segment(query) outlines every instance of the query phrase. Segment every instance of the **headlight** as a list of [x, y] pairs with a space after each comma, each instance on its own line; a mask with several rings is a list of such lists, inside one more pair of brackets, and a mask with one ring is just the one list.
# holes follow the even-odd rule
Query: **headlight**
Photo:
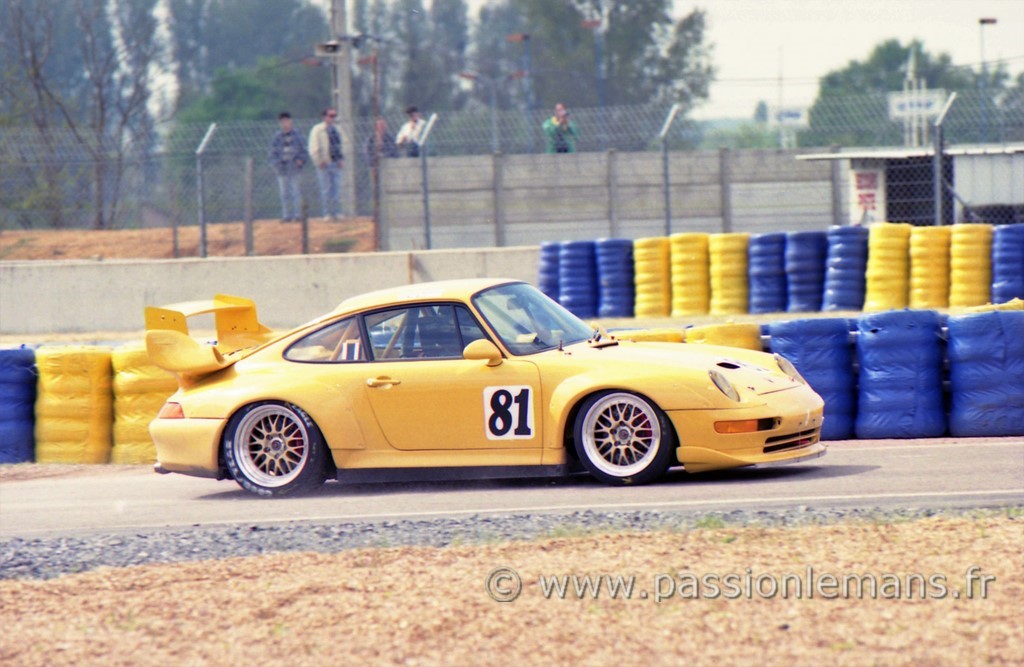
[[717, 388], [727, 397], [731, 400], [737, 402], [741, 401], [739, 394], [723, 374], [716, 370], [713, 369], [708, 372], [710, 378]]
[[807, 384], [806, 380], [802, 377], [793, 364], [787, 359], [776, 353], [774, 356], [780, 370], [789, 377], [803, 384]]

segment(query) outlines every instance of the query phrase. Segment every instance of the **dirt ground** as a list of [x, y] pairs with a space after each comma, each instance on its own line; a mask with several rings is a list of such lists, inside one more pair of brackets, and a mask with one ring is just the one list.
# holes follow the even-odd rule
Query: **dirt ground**
[[[517, 664], [864, 665], [1018, 665], [1024, 663], [1024, 517], [1013, 510], [962, 518], [935, 518], [893, 523], [864, 521], [795, 528], [724, 527], [713, 524], [691, 532], [559, 535], [536, 541], [436, 548], [401, 547], [357, 550], [335, 554], [283, 554], [252, 558], [102, 570], [45, 581], [0, 581], [0, 662], [6, 665], [355, 664], [449, 665]], [[945, 575], [946, 598], [922, 600], [920, 584], [910, 599], [889, 599], [824, 598], [770, 597], [768, 585], [747, 599], [707, 599], [692, 599], [695, 589], [682, 587], [688, 576], [805, 576], [809, 566], [818, 578], [871, 574], [876, 578]], [[539, 578], [574, 574], [636, 576], [633, 599], [611, 599], [606, 588], [594, 595], [544, 596]], [[497, 567], [514, 568], [522, 583], [522, 594], [513, 602], [495, 602], [484, 586]], [[978, 580], [968, 586], [966, 574], [973, 565], [989, 579], [984, 600]], [[514, 591], [513, 579], [492, 579], [498, 592]]]
[[[169, 228], [93, 230], [0, 230], [0, 260], [111, 259], [174, 258], [173, 230]], [[317, 253], [345, 251], [350, 252], [372, 251], [375, 247], [373, 221], [368, 218], [350, 218], [339, 221], [315, 218], [309, 221], [310, 253]], [[276, 220], [259, 220], [254, 222], [254, 249], [256, 256], [300, 254], [302, 250], [301, 223], [286, 223]], [[210, 224], [207, 228], [208, 256], [245, 256], [245, 235], [243, 222]], [[179, 227], [179, 257], [199, 257], [199, 227], [192, 226]]]

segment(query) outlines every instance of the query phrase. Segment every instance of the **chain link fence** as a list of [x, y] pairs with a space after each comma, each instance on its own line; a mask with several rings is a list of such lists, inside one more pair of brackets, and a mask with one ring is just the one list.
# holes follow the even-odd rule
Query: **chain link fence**
[[[196, 149], [209, 128], [206, 124], [175, 123], [148, 146], [105, 147], [102, 142], [59, 129], [9, 128], [0, 129], [0, 229], [129, 228], [195, 224], [199, 218]], [[203, 157], [204, 219], [211, 223], [243, 220], [249, 209], [254, 219], [277, 219], [281, 214], [276, 177], [267, 160], [271, 140], [277, 128], [275, 121], [220, 121]], [[512, 111], [483, 108], [440, 114], [430, 137], [429, 157], [537, 154], [547, 150], [541, 126], [551, 110]], [[809, 126], [791, 131], [789, 141], [799, 148], [842, 146], [902, 146], [905, 134], [904, 123], [889, 120], [885, 94], [819, 101], [809, 112]], [[659, 135], [669, 109], [663, 105], [569, 109], [581, 133], [575, 149], [580, 153], [661, 151]], [[735, 149], [771, 149], [787, 139], [777, 129], [756, 121], [697, 121], [681, 117], [673, 123], [663, 145], [673, 153], [704, 152], [723, 147]], [[999, 106], [970, 92], [957, 100], [945, 122], [946, 144], [1024, 142], [1024, 106]], [[365, 149], [372, 139], [373, 119], [363, 118], [341, 124], [345, 138], [347, 214], [373, 216], [375, 189], [371, 155]], [[309, 216], [320, 216], [319, 196], [314, 171], [307, 167], [301, 176], [301, 189]], [[661, 198], [662, 172], [653, 168], [636, 179], [649, 179], [649, 197]], [[389, 133], [394, 136], [405, 119], [399, 112], [386, 114]], [[295, 126], [304, 137], [317, 119], [296, 119]], [[926, 189], [923, 175], [917, 173], [908, 187]], [[700, 199], [685, 198], [676, 205], [693, 207]], [[444, 200], [437, 201], [438, 211], [444, 211]], [[638, 204], [649, 200], [637, 193]]]

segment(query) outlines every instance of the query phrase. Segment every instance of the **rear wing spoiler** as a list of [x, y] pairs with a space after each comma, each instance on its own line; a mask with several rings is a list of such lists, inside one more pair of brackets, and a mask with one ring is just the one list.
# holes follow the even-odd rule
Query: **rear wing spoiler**
[[[255, 304], [252, 300], [230, 295], [218, 294], [211, 300], [187, 302], [160, 307], [145, 308], [146, 344], [150, 359], [154, 364], [183, 378], [197, 378], [229, 366], [245, 355], [233, 355], [230, 360], [224, 356], [241, 349], [260, 345], [274, 338], [273, 331], [258, 321]], [[216, 345], [204, 345], [189, 337], [188, 318], [213, 313], [217, 335]]]

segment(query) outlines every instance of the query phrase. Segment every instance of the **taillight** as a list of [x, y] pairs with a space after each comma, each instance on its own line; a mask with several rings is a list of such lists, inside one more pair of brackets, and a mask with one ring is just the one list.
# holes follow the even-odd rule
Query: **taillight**
[[184, 419], [185, 417], [182, 407], [179, 403], [171, 402], [166, 402], [162, 407], [158, 415], [158, 418], [163, 419]]

